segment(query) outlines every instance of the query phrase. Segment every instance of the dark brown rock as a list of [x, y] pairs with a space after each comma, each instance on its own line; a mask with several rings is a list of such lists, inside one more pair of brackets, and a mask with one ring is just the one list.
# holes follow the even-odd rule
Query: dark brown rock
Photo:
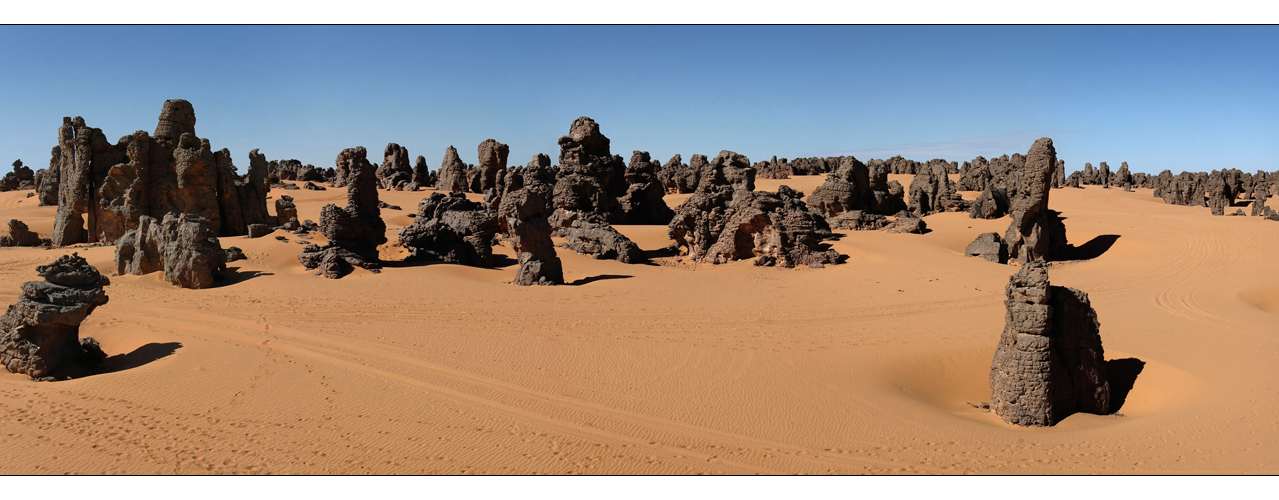
[[896, 213], [907, 206], [902, 199], [903, 193], [900, 184], [890, 183], [887, 179], [889, 168], [882, 162], [877, 162], [873, 165], [865, 165], [852, 156], [839, 157], [840, 164], [837, 169], [829, 173], [822, 185], [818, 186], [808, 198], [808, 205], [829, 217], [836, 216], [845, 211], [856, 210], [884, 215]]
[[177, 215], [169, 213], [160, 222], [148, 216], [142, 216], [137, 227], [131, 230], [117, 241], [115, 258], [118, 274], [143, 275], [158, 271], [164, 271], [164, 280], [183, 288], [198, 289], [213, 287], [216, 278], [225, 270], [226, 255], [212, 229], [208, 220], [188, 214]]
[[888, 233], [923, 234], [928, 231], [927, 226], [923, 219], [915, 217], [899, 217], [886, 226], [885, 231]]
[[600, 132], [599, 125], [588, 117], [580, 117], [571, 124], [569, 135], [560, 138], [558, 142], [560, 147], [559, 166], [554, 193], [554, 207], [566, 211], [597, 215], [609, 223], [620, 223], [625, 218], [617, 198], [626, 195], [625, 164], [620, 156], [611, 154], [609, 139]]
[[509, 153], [509, 146], [490, 138], [481, 143], [477, 149], [479, 161], [476, 171], [478, 178], [478, 189], [473, 192], [481, 193], [497, 187], [499, 177], [505, 175]]
[[60, 146], [54, 146], [51, 151], [50, 168], [38, 170], [35, 178], [37, 195], [39, 198], [39, 206], [56, 206], [58, 203], [61, 157]]
[[435, 259], [450, 263], [486, 267], [491, 267], [494, 263], [492, 252], [493, 239], [499, 230], [497, 218], [483, 204], [468, 200], [460, 191], [447, 195], [437, 192], [421, 201], [412, 225], [404, 227], [399, 233], [400, 244], [411, 252], [414, 259], [428, 260]]
[[412, 182], [414, 173], [412, 167], [409, 163], [409, 155], [407, 149], [394, 143], [389, 143], [384, 150], [384, 161], [376, 170], [376, 178], [383, 189], [405, 190]]
[[908, 210], [918, 217], [922, 217], [936, 213], [961, 211], [967, 209], [967, 205], [957, 191], [954, 185], [948, 178], [948, 164], [931, 162], [920, 167], [910, 185], [908, 200]]
[[35, 189], [35, 174], [29, 167], [25, 167], [20, 159], [13, 162], [13, 171], [0, 178], [0, 192], [18, 190], [26, 190]]
[[661, 166], [657, 162], [653, 162], [647, 152], [634, 151], [630, 162], [625, 170], [625, 180], [628, 185], [626, 193], [619, 200], [623, 223], [637, 225], [664, 225], [669, 223], [674, 213], [664, 201], [665, 189], [657, 174]]
[[719, 185], [705, 190], [701, 189], [678, 208], [676, 215], [668, 227], [668, 236], [694, 260], [719, 264], [737, 260], [753, 259], [757, 265], [776, 265], [782, 267], [801, 265], [817, 266], [841, 262], [839, 254], [824, 247], [821, 242], [831, 236], [830, 227], [820, 213], [811, 209], [802, 201], [803, 194], [784, 185], [775, 193], [737, 190], [728, 185]]
[[1009, 200], [1003, 188], [993, 183], [989, 184], [973, 202], [969, 211], [970, 218], [993, 219], [1002, 217], [1008, 213], [1009, 207]]
[[[297, 258], [307, 270], [315, 269], [317, 275], [334, 279], [343, 277], [355, 267], [365, 268], [376, 273], [381, 269], [377, 247], [386, 242], [386, 227], [380, 212], [375, 168], [367, 160], [367, 151], [362, 147], [344, 149], [339, 155], [336, 163], [345, 175], [348, 202], [344, 208], [329, 204], [322, 207], [319, 224], [320, 230], [330, 240], [324, 247], [309, 243]], [[297, 220], [294, 213], [293, 221]]]
[[568, 212], [561, 209], [554, 212], [552, 226], [556, 228], [556, 233], [565, 238], [566, 242], [560, 246], [584, 255], [589, 255], [597, 259], [611, 259], [626, 263], [637, 263], [645, 260], [642, 250], [631, 240], [616, 230], [599, 215], [579, 212]]
[[840, 229], [860, 231], [865, 230], [875, 230], [884, 228], [890, 224], [884, 215], [874, 214], [860, 210], [850, 210], [828, 219], [829, 225], [834, 229]]
[[0, 317], [0, 363], [11, 373], [25, 374], [36, 380], [52, 380], [51, 375], [60, 368], [74, 363], [93, 364], [100, 363], [104, 357], [93, 339], [79, 339], [79, 326], [98, 306], [106, 304], [108, 299], [103, 287], [110, 284], [109, 280], [75, 253], [58, 259], [50, 264], [37, 267], [37, 271], [44, 281], [28, 281], [21, 285], [22, 293], [15, 304], [9, 306], [5, 314]]
[[0, 238], [0, 246], [36, 247], [46, 244], [46, 240], [42, 240], [36, 232], [30, 231], [27, 225], [20, 220], [12, 219], [8, 222], [8, 234]]
[[243, 260], [247, 258], [241, 249], [234, 246], [232, 246], [225, 249], [226, 258], [226, 262], [231, 262], [239, 260]]
[[1043, 137], [1034, 143], [1026, 157], [1024, 167], [1013, 173], [1012, 189], [1009, 195], [1010, 211], [1013, 219], [1004, 237], [1009, 258], [1024, 263], [1034, 260], [1047, 260], [1061, 253], [1066, 247], [1065, 227], [1056, 213], [1048, 209], [1052, 170], [1056, 162], [1056, 152], [1051, 139]]
[[524, 167], [518, 167], [507, 172], [504, 181], [505, 193], [501, 196], [498, 223], [510, 242], [520, 264], [514, 283], [523, 286], [564, 284], [561, 260], [557, 257], [551, 236], [552, 231], [548, 218], [552, 211], [552, 200], [556, 174], [551, 170], [549, 156], [538, 154]]
[[989, 380], [992, 393], [990, 405], [992, 410], [1007, 422], [1024, 426], [1049, 426], [1076, 412], [1110, 414], [1110, 388], [1106, 378], [1104, 353], [1099, 333], [1099, 323], [1086, 293], [1071, 288], [1050, 286], [1046, 264], [1041, 261], [1030, 261], [1011, 277], [1006, 289], [1006, 324], [993, 360]]
[[724, 150], [699, 170], [697, 185], [696, 191], [704, 191], [711, 190], [719, 186], [729, 186], [735, 191], [744, 191], [748, 192], [754, 190], [755, 171], [750, 165], [750, 160], [746, 157], [731, 151]]
[[1007, 262], [1007, 250], [998, 233], [992, 232], [981, 234], [971, 243], [965, 248], [965, 255], [969, 257], [978, 257], [993, 262], [1002, 264]]

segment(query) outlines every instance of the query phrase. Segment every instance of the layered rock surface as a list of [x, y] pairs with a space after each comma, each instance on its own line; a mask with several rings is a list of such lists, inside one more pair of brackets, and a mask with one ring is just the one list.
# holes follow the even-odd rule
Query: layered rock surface
[[111, 282], [77, 253], [57, 259], [53, 263], [35, 268], [44, 281], [31, 281], [21, 284], [22, 292], [15, 304], [9, 306], [5, 314], [0, 317], [0, 362], [10, 373], [25, 374], [36, 380], [52, 380], [51, 374], [65, 366], [77, 363], [100, 363], [105, 356], [92, 338], [79, 339], [79, 326], [96, 308], [109, 302], [103, 287]]
[[159, 271], [163, 271], [165, 281], [183, 288], [202, 289], [214, 286], [216, 278], [224, 271], [227, 258], [218, 238], [214, 234], [207, 219], [188, 214], [170, 214], [158, 221], [150, 216], [141, 216], [138, 226], [128, 232], [117, 241], [115, 259], [118, 274], [143, 275]]

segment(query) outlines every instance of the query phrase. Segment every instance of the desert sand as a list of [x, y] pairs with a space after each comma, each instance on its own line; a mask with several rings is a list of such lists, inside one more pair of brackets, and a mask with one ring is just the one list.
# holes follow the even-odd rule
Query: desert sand
[[[1075, 414], [1051, 428], [1019, 428], [971, 405], [989, 400], [988, 370], [1004, 321], [1004, 286], [1017, 268], [962, 256], [965, 247], [979, 232], [1004, 232], [1009, 219], [975, 220], [960, 212], [931, 215], [926, 235], [847, 231], [833, 246], [850, 260], [824, 269], [759, 268], [747, 262], [716, 266], [659, 257], [650, 265], [629, 265], [559, 250], [568, 287], [514, 287], [514, 262], [497, 269], [389, 263], [380, 275], [360, 269], [339, 281], [320, 278], [301, 268], [297, 236], [279, 231], [262, 238], [222, 237], [222, 247], [239, 246], [249, 259], [232, 263], [227, 283], [205, 291], [182, 289], [164, 282], [161, 275], [114, 276], [113, 247], [0, 248], [0, 303], [12, 303], [38, 266], [74, 250], [111, 277], [110, 302], [96, 310], [80, 328], [109, 354], [106, 372], [68, 381], [34, 382], [24, 376], [0, 373], [0, 474], [122, 473], [137, 474], [746, 474], [1157, 473], [1194, 474], [1279, 473], [1279, 267], [1271, 262], [1279, 241], [1279, 224], [1256, 217], [1213, 217], [1205, 208], [1166, 205], [1146, 190], [1088, 188], [1052, 190], [1050, 206], [1064, 215], [1072, 244], [1114, 240], [1109, 248], [1090, 260], [1052, 263], [1051, 283], [1085, 290], [1097, 311], [1107, 359], [1142, 368], [1116, 415]], [[0, 193], [0, 221], [17, 217], [47, 237], [56, 211], [19, 191]], [[425, 192], [380, 192], [381, 199], [405, 210], [382, 210], [391, 242]], [[316, 219], [323, 203], [345, 203], [345, 189], [291, 191], [302, 218]], [[668, 246], [665, 226], [618, 226], [647, 251]], [[825, 176], [757, 181], [757, 189], [771, 190], [782, 184], [810, 193]], [[405, 252], [391, 243], [382, 248], [382, 259], [401, 260]], [[666, 197], [673, 207], [688, 195]], [[891, 176], [907, 186], [911, 176]]]

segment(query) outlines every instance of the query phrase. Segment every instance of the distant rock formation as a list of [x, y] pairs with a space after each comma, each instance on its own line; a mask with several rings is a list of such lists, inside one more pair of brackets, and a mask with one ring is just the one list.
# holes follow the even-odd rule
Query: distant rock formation
[[41, 239], [37, 233], [29, 230], [28, 226], [20, 220], [12, 219], [8, 223], [8, 234], [0, 237], [0, 247], [34, 247], [43, 245], [47, 245], [51, 243], [48, 239]]
[[681, 155], [677, 154], [669, 159], [661, 168], [658, 172], [658, 178], [663, 185], [667, 193], [674, 194], [685, 194], [695, 192], [696, 186], [697, 172], [690, 167], [690, 165], [683, 164]]
[[635, 150], [625, 172], [625, 180], [628, 185], [626, 193], [619, 200], [620, 208], [622, 212], [622, 219], [625, 224], [642, 225], [664, 225], [669, 223], [675, 214], [664, 201], [665, 189], [657, 174], [661, 167], [659, 163], [651, 161], [649, 153]]
[[551, 169], [549, 156], [538, 154], [524, 167], [517, 167], [507, 172], [504, 180], [505, 191], [501, 198], [498, 222], [501, 229], [507, 236], [520, 263], [514, 283], [523, 286], [564, 284], [561, 260], [556, 255], [551, 235], [552, 230], [548, 218], [552, 211], [551, 207], [554, 187], [554, 173]]
[[473, 192], [482, 194], [491, 189], [497, 189], [500, 182], [504, 182], [504, 177], [506, 172], [509, 153], [509, 146], [490, 138], [480, 143], [477, 149], [479, 160], [476, 174], [478, 182], [473, 183]]
[[1104, 353], [1099, 333], [1099, 323], [1086, 293], [1072, 288], [1050, 286], [1046, 264], [1041, 261], [1027, 262], [1011, 279], [1006, 288], [1006, 324], [992, 363], [989, 381], [992, 392], [990, 408], [1008, 423], [1025, 426], [1051, 426], [1075, 412], [1110, 414], [1110, 388], [1106, 378]]
[[442, 161], [438, 176], [438, 180], [435, 184], [436, 189], [445, 193], [456, 192], [464, 193], [468, 191], [468, 185], [466, 173], [466, 164], [462, 162], [456, 150], [453, 146], [449, 146]]
[[19, 190], [30, 190], [36, 188], [35, 174], [29, 167], [25, 167], [20, 159], [13, 162], [13, 171], [0, 178], [0, 192]]
[[423, 156], [417, 156], [413, 169], [413, 177], [411, 183], [405, 190], [414, 191], [421, 189], [432, 187], [435, 185], [435, 180]]
[[713, 190], [722, 186], [728, 186], [737, 191], [754, 191], [755, 172], [748, 158], [732, 151], [723, 150], [708, 163], [702, 165], [698, 173], [696, 192]]
[[317, 269], [316, 274], [333, 279], [340, 278], [350, 273], [354, 267], [361, 267], [377, 273], [381, 269], [377, 247], [388, 240], [385, 236], [386, 226], [381, 217], [378, 198], [376, 173], [373, 166], [367, 161], [367, 151], [362, 147], [344, 149], [338, 156], [336, 162], [346, 181], [348, 203], [345, 208], [330, 203], [321, 208], [319, 225], [321, 231], [330, 241], [322, 247], [314, 244], [307, 244], [298, 258], [307, 270]]
[[160, 222], [149, 216], [141, 216], [137, 227], [130, 230], [117, 241], [115, 259], [118, 274], [143, 275], [163, 270], [165, 281], [183, 288], [200, 289], [212, 287], [217, 277], [225, 270], [226, 256], [207, 219], [187, 214], [178, 214], [169, 213]]
[[555, 234], [565, 238], [566, 242], [560, 246], [597, 259], [611, 259], [626, 263], [637, 263], [645, 260], [643, 252], [634, 242], [618, 231], [596, 214], [557, 210], [552, 216], [552, 226], [555, 230]]
[[[1020, 159], [1016, 154], [1007, 164], [1013, 169], [1004, 173], [993, 168], [997, 162], [991, 162], [993, 175], [986, 189], [976, 202], [970, 216], [979, 217], [998, 214], [1001, 202], [997, 198], [1000, 185], [1004, 186], [1008, 213], [1012, 214], [1012, 221], [1002, 240], [981, 234], [965, 254], [988, 259], [996, 255], [1001, 263], [1014, 258], [1023, 263], [1035, 260], [1049, 260], [1060, 257], [1068, 247], [1065, 227], [1057, 212], [1048, 209], [1048, 201], [1054, 169], [1057, 163], [1055, 149], [1050, 138], [1040, 138], [1031, 148], [1028, 154]], [[998, 243], [1002, 250], [996, 251], [989, 247]]]
[[971, 218], [994, 219], [1002, 217], [1008, 213], [1009, 207], [1009, 199], [1003, 187], [990, 183], [972, 203], [969, 213]]
[[52, 263], [35, 268], [44, 281], [31, 281], [21, 284], [22, 292], [15, 304], [9, 306], [5, 314], [0, 317], [0, 362], [10, 373], [25, 374], [36, 380], [53, 380], [51, 374], [60, 368], [73, 363], [98, 364], [106, 357], [92, 338], [79, 339], [79, 325], [99, 306], [109, 301], [103, 287], [110, 284], [109, 279], [101, 274], [82, 257], [73, 254], [58, 259]]
[[[265, 198], [268, 187], [264, 165], [251, 160], [250, 171], [244, 176], [237, 175], [228, 150], [212, 151], [208, 140], [195, 136], [195, 115], [192, 105], [184, 100], [165, 101], [153, 138], [142, 130], [124, 137], [115, 145], [109, 143], [100, 129], [88, 127], [82, 118], [64, 118], [54, 158], [37, 185], [42, 204], [56, 204], [58, 208], [51, 240], [56, 245], [115, 241], [137, 225], [140, 216], [160, 217], [169, 212], [191, 214], [208, 219], [216, 235], [243, 235], [249, 223], [260, 223], [266, 220]], [[56, 201], [49, 199], [56, 190]]]
[[829, 173], [825, 181], [813, 191], [807, 200], [808, 205], [829, 217], [834, 217], [846, 211], [863, 211], [875, 214], [890, 215], [905, 209], [907, 205], [903, 199], [904, 191], [897, 181], [888, 181], [888, 166], [882, 162], [878, 162], [873, 166], [866, 165], [851, 156], [840, 157], [841, 163], [837, 169]]
[[804, 194], [782, 185], [776, 193], [749, 191], [721, 184], [707, 189], [702, 188], [677, 209], [676, 215], [668, 227], [668, 236], [694, 260], [719, 264], [737, 260], [753, 259], [756, 265], [788, 267], [807, 265], [814, 267], [839, 263], [841, 258], [837, 252], [822, 247], [821, 242], [831, 236], [830, 227], [820, 213], [810, 208], [801, 200]]
[[56, 206], [58, 202], [60, 175], [61, 154], [60, 146], [53, 146], [51, 153], [50, 165], [48, 169], [42, 169], [37, 171], [35, 175], [36, 192], [39, 201], [38, 206]]
[[921, 166], [910, 184], [907, 209], [919, 218], [936, 213], [947, 212], [958, 212], [968, 208], [966, 203], [959, 194], [954, 184], [948, 179], [948, 164], [938, 160]]
[[886, 233], [920, 234], [924, 234], [928, 231], [927, 226], [924, 220], [920, 218], [911, 216], [913, 217], [899, 217], [887, 225], [885, 229]]
[[554, 194], [554, 207], [567, 211], [596, 214], [609, 223], [621, 223], [625, 216], [617, 199], [626, 194], [625, 165], [621, 157], [611, 154], [609, 139], [600, 132], [599, 125], [589, 117], [580, 117], [571, 124], [569, 135], [561, 137], [558, 142], [560, 147], [559, 166]]
[[376, 177], [381, 188], [391, 190], [408, 190], [409, 185], [413, 182], [414, 174], [413, 168], [409, 163], [409, 155], [407, 149], [395, 143], [389, 143], [384, 150], [384, 161], [376, 170]]
[[411, 252], [414, 259], [437, 259], [449, 263], [485, 267], [491, 267], [494, 263], [492, 252], [493, 239], [499, 230], [498, 219], [482, 204], [466, 199], [463, 193], [456, 191], [449, 195], [437, 192], [420, 201], [413, 224], [398, 231], [400, 244]]

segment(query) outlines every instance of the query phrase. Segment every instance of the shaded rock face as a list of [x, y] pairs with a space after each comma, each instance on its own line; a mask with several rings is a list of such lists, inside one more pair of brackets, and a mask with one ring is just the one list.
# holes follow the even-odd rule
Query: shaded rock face
[[768, 179], [790, 179], [792, 171], [790, 164], [784, 158], [780, 161], [775, 155], [769, 160], [760, 162], [752, 166], [756, 171], [759, 178]]
[[1002, 264], [1007, 262], [1007, 251], [998, 233], [992, 232], [981, 234], [971, 243], [965, 248], [965, 255], [969, 257], [976, 257], [993, 262]]
[[664, 225], [669, 223], [675, 214], [664, 201], [665, 189], [657, 174], [661, 167], [659, 163], [653, 162], [647, 152], [634, 151], [625, 173], [625, 180], [628, 185], [626, 193], [618, 199], [622, 213], [622, 219], [625, 224], [646, 225]]
[[549, 156], [538, 154], [524, 167], [518, 167], [507, 172], [504, 183], [505, 191], [501, 197], [498, 213], [498, 223], [501, 230], [507, 235], [520, 263], [514, 283], [522, 286], [564, 284], [561, 260], [556, 255], [551, 235], [552, 231], [548, 218], [551, 213], [555, 174], [551, 169]]
[[473, 187], [478, 188], [472, 191], [482, 194], [491, 189], [496, 189], [505, 175], [509, 153], [509, 146], [490, 138], [482, 142], [477, 148], [479, 163], [476, 169], [477, 182]]
[[1130, 191], [1133, 184], [1133, 177], [1126, 162], [1122, 162], [1121, 166], [1114, 176], [1110, 177], [1110, 184], [1113, 186], [1125, 188], [1125, 190]]
[[96, 342], [89, 338], [79, 339], [79, 326], [98, 306], [106, 304], [109, 300], [103, 288], [111, 282], [77, 253], [57, 259], [53, 263], [35, 268], [44, 281], [32, 281], [21, 284], [22, 293], [15, 304], [9, 306], [5, 314], [0, 317], [0, 362], [10, 373], [25, 374], [36, 380], [52, 380], [51, 374], [59, 368], [74, 363], [100, 363], [104, 357]]
[[993, 183], [988, 185], [973, 202], [969, 212], [970, 218], [995, 219], [1006, 215], [1009, 209], [1009, 202], [1007, 194], [1002, 187], [996, 186]]
[[0, 236], [0, 246], [7, 247], [19, 246], [22, 247], [34, 247], [49, 243], [45, 240], [42, 240], [37, 233], [30, 231], [27, 225], [21, 221], [16, 219], [11, 219], [8, 223], [8, 234], [4, 236]]
[[840, 166], [834, 171], [829, 173], [822, 185], [818, 186], [808, 198], [808, 205], [828, 217], [832, 217], [844, 212], [854, 210], [884, 215], [894, 214], [906, 208], [906, 203], [902, 200], [903, 192], [899, 184], [890, 183], [887, 178], [889, 167], [884, 162], [876, 162], [872, 165], [863, 164], [852, 156], [840, 157]]
[[13, 171], [0, 178], [0, 192], [16, 190], [28, 190], [35, 189], [36, 184], [35, 179], [35, 173], [28, 167], [24, 166], [20, 159], [13, 162]]
[[377, 181], [375, 169], [367, 160], [367, 151], [362, 147], [344, 149], [338, 156], [337, 166], [345, 172], [348, 202], [344, 208], [329, 204], [322, 207], [319, 224], [320, 230], [330, 241], [323, 246], [308, 243], [298, 258], [305, 268], [327, 278], [336, 279], [350, 273], [354, 267], [361, 267], [377, 273], [380, 269], [377, 247], [386, 242], [386, 227], [381, 215], [377, 190]]
[[960, 177], [957, 188], [962, 191], [981, 191], [985, 190], [992, 177], [989, 163], [983, 156], [978, 156], [969, 162], [964, 162], [960, 170]]
[[466, 164], [462, 162], [456, 150], [452, 145], [447, 148], [439, 170], [439, 179], [435, 184], [436, 189], [445, 192], [457, 192], [464, 193], [468, 191], [468, 181], [466, 173]]
[[658, 172], [658, 178], [663, 185], [667, 193], [675, 194], [688, 193], [694, 192], [696, 185], [696, 171], [691, 170], [690, 165], [683, 164], [681, 155], [676, 154], [665, 163]]
[[1023, 263], [1035, 260], [1047, 260], [1059, 254], [1066, 246], [1065, 228], [1056, 212], [1048, 209], [1049, 192], [1051, 188], [1052, 169], [1056, 163], [1056, 153], [1051, 138], [1041, 138], [1034, 143], [1026, 157], [1024, 167], [1012, 173], [1011, 188], [1009, 195], [1010, 212], [1013, 219], [1004, 237], [1010, 259], [1015, 259]]
[[968, 207], [955, 188], [954, 184], [948, 179], [948, 164], [930, 162], [929, 164], [921, 166], [910, 184], [907, 209], [918, 217], [922, 217], [936, 213], [962, 211]]
[[755, 171], [750, 165], [750, 160], [746, 157], [731, 151], [724, 150], [699, 170], [696, 191], [700, 192], [714, 189], [719, 186], [729, 186], [735, 191], [754, 191]]
[[560, 138], [559, 170], [554, 191], [554, 205], [556, 209], [598, 215], [609, 223], [621, 223], [625, 216], [617, 199], [626, 194], [625, 165], [621, 157], [610, 153], [610, 140], [601, 133], [598, 124], [588, 117], [580, 117], [571, 124], [569, 135]]
[[[857, 231], [882, 229], [890, 224], [885, 215], [873, 214], [859, 210], [851, 210], [842, 213], [828, 220], [829, 225], [834, 229], [856, 230]], [[813, 199], [810, 195], [809, 200]]]
[[494, 263], [492, 252], [493, 239], [499, 230], [498, 220], [483, 204], [467, 200], [461, 191], [447, 195], [438, 192], [420, 201], [414, 223], [400, 230], [399, 235], [400, 244], [411, 252], [415, 259], [437, 259], [449, 263], [486, 267], [491, 267]]
[[927, 226], [923, 219], [915, 217], [899, 217], [886, 226], [886, 233], [923, 234], [928, 231]]
[[[1065, 168], [1064, 160], [1058, 160], [1054, 169], [1052, 185], [1053, 189], [1064, 187], [1066, 183]], [[1127, 165], [1125, 161], [1120, 171], [1127, 173]]]
[[409, 155], [407, 149], [395, 143], [389, 143], [384, 150], [384, 161], [376, 170], [376, 177], [380, 186], [384, 189], [406, 190], [413, 181], [414, 173], [413, 169], [409, 162]]
[[694, 260], [719, 264], [737, 260], [752, 259], [758, 265], [774, 265], [782, 267], [805, 265], [816, 267], [840, 262], [840, 254], [822, 247], [821, 242], [831, 236], [830, 227], [820, 213], [811, 209], [802, 201], [803, 194], [783, 185], [776, 193], [733, 190], [731, 186], [718, 186], [708, 190], [700, 190], [679, 207], [675, 217], [668, 226], [668, 236]]
[[551, 223], [556, 235], [563, 237], [567, 240], [562, 246], [583, 255], [589, 255], [597, 259], [611, 259], [626, 263], [637, 263], [645, 260], [642, 250], [631, 240], [616, 230], [599, 215], [579, 212], [571, 212], [560, 209], [552, 214]]
[[51, 153], [50, 166], [46, 169], [42, 169], [36, 172], [35, 180], [39, 206], [56, 206], [58, 202], [60, 176], [61, 150], [60, 146], [53, 146]]
[[1099, 322], [1086, 293], [1072, 288], [1050, 286], [1046, 263], [1035, 261], [1026, 264], [1011, 278], [1006, 288], [1006, 324], [992, 363], [989, 381], [992, 392], [990, 408], [1007, 422], [1024, 426], [1049, 426], [1076, 412], [1110, 414], [1110, 389], [1106, 378], [1104, 353], [1099, 333]]
[[170, 212], [196, 215], [208, 219], [216, 235], [245, 235], [247, 224], [267, 222], [265, 198], [268, 187], [266, 164], [255, 160], [251, 152], [249, 173], [239, 176], [227, 150], [212, 151], [208, 141], [194, 135], [195, 114], [190, 102], [182, 100], [165, 101], [154, 136], [140, 130], [111, 145], [100, 130], [86, 126], [82, 118], [64, 118], [51, 166], [41, 177], [38, 188], [42, 203], [58, 205], [52, 240], [55, 245], [115, 241], [136, 226], [141, 216], [161, 217]]
[[117, 241], [115, 259], [118, 274], [143, 275], [163, 270], [165, 281], [183, 288], [196, 289], [211, 288], [215, 283], [215, 279], [225, 270], [226, 256], [207, 219], [187, 214], [178, 215], [171, 213], [159, 221], [148, 216], [142, 216], [137, 227], [131, 230]]
[[415, 191], [423, 188], [434, 187], [434, 181], [432, 175], [424, 157], [419, 155], [415, 161], [413, 169], [413, 176], [412, 181], [406, 190]]

